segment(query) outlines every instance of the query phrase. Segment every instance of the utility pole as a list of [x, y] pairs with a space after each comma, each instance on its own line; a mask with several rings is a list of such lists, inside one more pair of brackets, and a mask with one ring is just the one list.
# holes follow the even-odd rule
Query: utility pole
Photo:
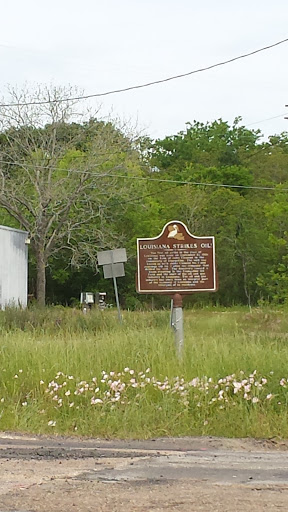
[[[288, 117], [284, 117], [284, 119], [288, 119]], [[288, 108], [288, 105], [285, 105], [286, 108]]]

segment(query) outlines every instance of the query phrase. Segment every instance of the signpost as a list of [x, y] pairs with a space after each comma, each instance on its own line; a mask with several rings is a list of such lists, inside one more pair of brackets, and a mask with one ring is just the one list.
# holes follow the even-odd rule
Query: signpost
[[97, 252], [98, 264], [103, 266], [104, 278], [112, 278], [113, 280], [119, 322], [122, 323], [122, 319], [119, 300], [117, 284], [116, 278], [125, 276], [124, 263], [127, 259], [126, 249], [122, 248], [123, 249], [117, 249]]
[[144, 239], [137, 238], [137, 292], [142, 293], [163, 294], [173, 296], [172, 325], [175, 331], [175, 343], [180, 357], [183, 349], [183, 327], [182, 296], [196, 292], [217, 292], [215, 256], [215, 241], [213, 236], [199, 237], [192, 235], [181, 221], [171, 221], [165, 225], [161, 233], [158, 237]]

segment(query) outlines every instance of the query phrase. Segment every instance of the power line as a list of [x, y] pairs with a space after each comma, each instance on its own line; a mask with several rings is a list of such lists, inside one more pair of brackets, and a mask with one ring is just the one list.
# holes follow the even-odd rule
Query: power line
[[264, 119], [254, 122], [244, 125], [246, 126], [250, 126], [264, 122], [279, 118], [284, 116], [288, 113], [286, 112], [280, 115], [275, 116]]
[[[288, 188], [283, 188], [279, 189], [275, 187], [261, 186], [252, 186], [238, 185], [226, 184], [210, 183], [200, 182], [184, 181], [168, 179], [161, 179], [146, 177], [130, 176], [110, 174], [108, 175], [103, 175], [103, 177], [109, 177], [129, 179], [143, 180], [156, 182], [163, 183], [167, 183], [183, 185], [204, 186], [216, 187], [233, 188], [260, 190], [284, 191], [288, 191]], [[98, 178], [102, 175], [97, 175]]]
[[[20, 167], [21, 169], [25, 168], [49, 170], [53, 170], [61, 172], [69, 172], [69, 173], [73, 172], [83, 174], [93, 174], [97, 176], [99, 175], [95, 173], [91, 173], [91, 171], [87, 170], [76, 169], [68, 168], [64, 168], [53, 166], [48, 165], [30, 164], [26, 162], [15, 162], [0, 160], [0, 164], [3, 164]], [[104, 160], [103, 162], [90, 164], [90, 168], [93, 169], [96, 167], [99, 167], [107, 163], [107, 160]], [[119, 164], [120, 165], [116, 165], [112, 168], [121, 168], [123, 167]], [[107, 155], [109, 154], [108, 152]]]
[[170, 186], [166, 188], [159, 191], [158, 189], [156, 192], [149, 193], [141, 196], [135, 197], [131, 199], [119, 202], [116, 201], [110, 204], [102, 206], [99, 207], [103, 209], [114, 207], [112, 206], [121, 206], [124, 204], [135, 202], [141, 200], [145, 198], [150, 197], [164, 193], [174, 189], [178, 186], [176, 185], [175, 185], [171, 187]]
[[[85, 171], [74, 169], [59, 169], [55, 167], [51, 168], [55, 170], [73, 173], [88, 174], [97, 178], [117, 178], [134, 180], [143, 181], [147, 181], [159, 183], [168, 183], [178, 185], [206, 186], [211, 187], [225, 188], [246, 189], [257, 190], [280, 191], [288, 191], [288, 188], [281, 188], [265, 186], [255, 186], [226, 184], [199, 182], [188, 181], [167, 179], [163, 178], [155, 178], [140, 176], [123, 175], [119, 174], [113, 174], [108, 172], [104, 173], [97, 173], [90, 171]], [[10, 162], [0, 161], [0, 165], [2, 163], [13, 165], [23, 165], [16, 162]], [[49, 169], [49, 167], [37, 166], [33, 166], [31, 163], [30, 167]]]
[[102, 97], [114, 94], [116, 94], [147, 87], [186, 77], [195, 74], [213, 69], [259, 53], [288, 42], [288, 38], [285, 39], [250, 52], [204, 67], [184, 73], [153, 81], [123, 88], [97, 93], [72, 97], [50, 100], [37, 101], [13, 103], [0, 104], [0, 107], [28, 106], [31, 105], [39, 105], [55, 103], [60, 103], [70, 101], [84, 100], [96, 97]]

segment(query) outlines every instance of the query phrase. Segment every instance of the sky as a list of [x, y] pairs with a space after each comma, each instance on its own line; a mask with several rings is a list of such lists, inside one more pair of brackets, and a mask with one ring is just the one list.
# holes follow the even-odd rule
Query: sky
[[[191, 71], [250, 52], [288, 38], [288, 13], [287, 0], [216, 0], [104, 0], [51, 0], [44, 2], [37, 0], [11, 0], [1, 5], [0, 53], [1, 64], [0, 97], [7, 97], [7, 84], [20, 88], [25, 84], [32, 88], [37, 84], [60, 86], [73, 85], [88, 95], [140, 84]], [[288, 117], [288, 68], [287, 64], [288, 46], [288, 41], [269, 50], [211, 70], [150, 87], [108, 96], [88, 102], [96, 110], [100, 103], [102, 116], [111, 115], [130, 122], [141, 132], [155, 139], [185, 131], [185, 123], [195, 121], [210, 122], [220, 118], [230, 123], [239, 115], [244, 125], [252, 129], [260, 129], [265, 139], [270, 135], [288, 131], [288, 120], [283, 119], [286, 111]]]

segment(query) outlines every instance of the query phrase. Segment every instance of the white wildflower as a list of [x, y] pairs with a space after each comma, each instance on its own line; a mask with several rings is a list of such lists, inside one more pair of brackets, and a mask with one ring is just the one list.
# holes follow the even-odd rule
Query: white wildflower
[[104, 403], [102, 402], [104, 401], [98, 398], [96, 400], [93, 396], [91, 399], [91, 405], [100, 404]]

